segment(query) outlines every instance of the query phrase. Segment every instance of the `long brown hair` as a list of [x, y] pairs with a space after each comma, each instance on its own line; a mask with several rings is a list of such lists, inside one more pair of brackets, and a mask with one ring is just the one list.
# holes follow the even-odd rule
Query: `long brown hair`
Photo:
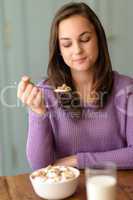
[[[98, 41], [99, 54], [98, 57], [96, 64], [93, 69], [93, 74], [94, 78], [93, 85], [93, 91], [107, 93], [105, 94], [103, 99], [102, 106], [106, 105], [107, 99], [107, 98], [110, 94], [112, 90], [113, 81], [113, 77], [112, 68], [111, 62], [108, 49], [107, 42], [104, 30], [101, 23], [98, 18], [94, 12], [89, 6], [82, 2], [78, 3], [74, 2], [70, 3], [68, 3], [61, 7], [56, 14], [53, 20], [51, 28], [49, 46], [49, 53], [48, 74], [48, 79], [50, 83], [51, 84], [55, 87], [60, 86], [65, 82], [67, 85], [71, 87], [73, 92], [76, 90], [73, 82], [70, 69], [65, 63], [61, 55], [59, 47], [58, 32], [58, 27], [60, 22], [65, 19], [74, 15], [79, 15], [84, 17], [88, 19], [93, 25], [95, 29], [97, 35]], [[71, 100], [76, 96], [72, 95], [68, 102], [68, 100], [63, 104], [64, 101], [61, 101], [61, 105], [65, 105], [66, 110], [73, 110], [74, 112], [81, 111], [81, 106], [76, 106], [76, 110], [74, 107], [72, 109]], [[97, 105], [100, 105], [99, 101], [97, 101]], [[80, 99], [77, 103], [78, 105], [79, 103]]]

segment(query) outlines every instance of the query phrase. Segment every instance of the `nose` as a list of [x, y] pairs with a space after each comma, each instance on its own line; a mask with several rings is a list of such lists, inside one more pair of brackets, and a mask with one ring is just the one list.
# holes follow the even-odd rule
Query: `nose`
[[76, 41], [73, 45], [73, 53], [76, 54], [81, 54], [82, 53], [82, 49], [81, 45], [77, 42]]

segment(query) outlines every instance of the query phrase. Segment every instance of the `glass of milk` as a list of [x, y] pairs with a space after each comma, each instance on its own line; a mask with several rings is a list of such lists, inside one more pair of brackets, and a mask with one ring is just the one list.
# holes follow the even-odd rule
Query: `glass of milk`
[[117, 169], [115, 164], [111, 162], [104, 162], [100, 163], [97, 163], [96, 165], [89, 167], [85, 169], [86, 184], [87, 198], [89, 200], [116, 200], [116, 195], [117, 177]]

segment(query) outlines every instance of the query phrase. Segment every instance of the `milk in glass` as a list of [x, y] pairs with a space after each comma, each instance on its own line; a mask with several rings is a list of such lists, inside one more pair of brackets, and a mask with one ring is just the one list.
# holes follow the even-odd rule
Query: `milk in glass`
[[103, 162], [97, 162], [96, 164], [86, 168], [85, 170], [86, 184], [86, 188], [88, 200], [116, 200], [116, 194], [117, 176], [117, 168], [116, 164], [112, 162], [105, 161]]
[[99, 175], [91, 177], [87, 180], [86, 185], [88, 200], [116, 200], [116, 186], [117, 182], [115, 177], [107, 175]]

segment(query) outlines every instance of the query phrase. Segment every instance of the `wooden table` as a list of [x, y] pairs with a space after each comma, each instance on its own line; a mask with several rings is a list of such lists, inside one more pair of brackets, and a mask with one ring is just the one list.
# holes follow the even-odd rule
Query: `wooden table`
[[[34, 192], [28, 176], [28, 174], [23, 174], [21, 175], [0, 177], [0, 200], [41, 200]], [[119, 171], [118, 174], [118, 181], [117, 196], [117, 200], [133, 200], [133, 170], [128, 170], [130, 171]], [[75, 194], [69, 198], [66, 199], [68, 200], [86, 200], [86, 198], [84, 174], [85, 173], [81, 172], [80, 183], [78, 188]]]

